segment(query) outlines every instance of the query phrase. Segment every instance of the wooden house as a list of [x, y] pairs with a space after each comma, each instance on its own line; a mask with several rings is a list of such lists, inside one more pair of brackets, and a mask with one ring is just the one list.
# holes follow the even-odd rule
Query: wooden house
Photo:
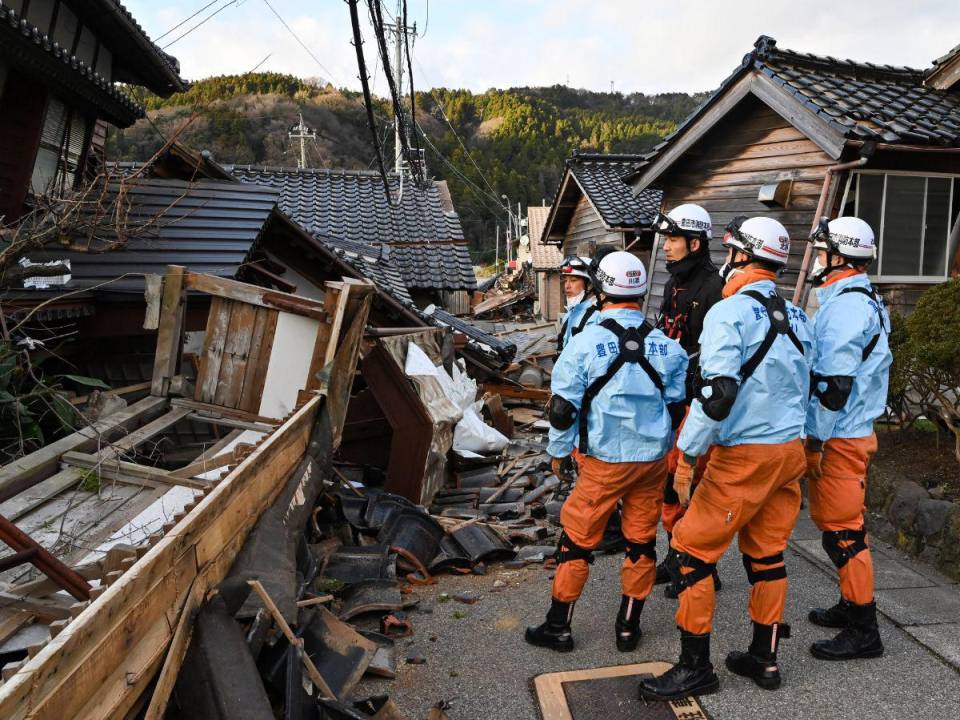
[[531, 264], [536, 275], [538, 315], [545, 320], [554, 322], [564, 310], [565, 306], [562, 282], [559, 269], [563, 256], [559, 246], [544, 242], [542, 238], [547, 218], [550, 212], [550, 206], [530, 206], [527, 210], [528, 230]]
[[[909, 313], [923, 289], [956, 273], [960, 177], [960, 48], [956, 48], [926, 71], [843, 60], [780, 49], [772, 38], [763, 36], [722, 85], [626, 178], [638, 197], [654, 188], [662, 189], [664, 209], [689, 201], [705, 206], [714, 221], [714, 259], [723, 256], [719, 243], [727, 223], [738, 215], [770, 215], [784, 224], [793, 239], [789, 264], [780, 281], [785, 295], [802, 301], [806, 271], [812, 262], [805, 240], [818, 215], [858, 214], [873, 226], [879, 241], [879, 258], [872, 268], [873, 279], [893, 309]], [[651, 308], [657, 308], [667, 276], [663, 253], [654, 252]]]
[[10, 225], [31, 209], [34, 197], [41, 194], [58, 195], [75, 187], [101, 157], [107, 124], [125, 128], [144, 115], [144, 109], [116, 84], [138, 85], [164, 97], [188, 87], [180, 77], [178, 61], [154, 45], [130, 13], [116, 0], [4, 0], [0, 7], [0, 222]]
[[620, 249], [628, 249], [648, 263], [654, 238], [650, 226], [660, 205], [661, 193], [657, 189], [632, 194], [621, 178], [634, 169], [644, 157], [639, 155], [590, 154], [575, 152], [567, 161], [555, 198], [548, 214], [542, 236], [542, 242], [559, 245], [562, 256], [572, 255], [591, 256], [599, 245], [612, 245]]

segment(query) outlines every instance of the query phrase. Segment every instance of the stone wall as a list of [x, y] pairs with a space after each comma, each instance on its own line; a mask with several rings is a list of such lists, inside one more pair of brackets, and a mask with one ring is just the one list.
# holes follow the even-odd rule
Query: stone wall
[[932, 493], [916, 482], [888, 477], [890, 476], [871, 467], [867, 486], [866, 501], [868, 510], [867, 527], [870, 532], [934, 566], [953, 579], [960, 581], [960, 504], [943, 498], [935, 489]]

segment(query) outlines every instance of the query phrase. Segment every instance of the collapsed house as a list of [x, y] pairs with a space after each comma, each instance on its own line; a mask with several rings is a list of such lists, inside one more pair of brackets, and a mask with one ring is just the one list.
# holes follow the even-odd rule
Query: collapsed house
[[[819, 216], [857, 215], [870, 223], [876, 234], [880, 253], [870, 276], [892, 310], [908, 313], [926, 288], [956, 274], [960, 265], [960, 119], [959, 46], [925, 70], [877, 65], [780, 49], [773, 38], [761, 36], [741, 63], [719, 88], [625, 178], [638, 198], [656, 188], [662, 190], [664, 209], [686, 202], [699, 203], [712, 214], [715, 240], [722, 236], [724, 226], [736, 216], [764, 214], [782, 222], [793, 240], [789, 262], [778, 283], [785, 295], [800, 303], [812, 255], [805, 240]], [[663, 253], [654, 250], [650, 307], [658, 308], [667, 275]], [[718, 261], [723, 250], [714, 242], [711, 252]]]

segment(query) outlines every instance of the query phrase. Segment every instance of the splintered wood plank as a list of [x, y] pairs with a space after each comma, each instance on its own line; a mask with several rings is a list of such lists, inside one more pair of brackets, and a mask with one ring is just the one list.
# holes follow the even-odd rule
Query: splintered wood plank
[[163, 293], [160, 309], [160, 315], [151, 391], [151, 395], [162, 396], [168, 394], [170, 379], [175, 375], [180, 352], [186, 291], [184, 284], [185, 268], [181, 266], [169, 265], [163, 280]]
[[208, 583], [213, 587], [226, 575], [251, 527], [283, 488], [283, 481], [304, 453], [323, 396], [316, 396], [294, 414], [246, 458], [177, 525], [0, 688], [0, 716], [6, 720], [60, 720], [65, 717], [81, 720], [124, 716], [142, 694], [160, 666], [194, 578], [200, 573], [208, 573]]
[[233, 302], [215, 296], [211, 302], [196, 386], [195, 399], [202, 402], [213, 403], [215, 397], [223, 355]]
[[323, 303], [305, 297], [264, 288], [224, 278], [219, 278], [204, 274], [188, 273], [185, 283], [186, 287], [218, 297], [227, 298], [236, 301], [283, 311], [319, 320], [325, 320], [327, 315]]
[[234, 408], [238, 406], [242, 390], [245, 372], [247, 367], [257, 307], [244, 303], [234, 303], [225, 340], [223, 357], [220, 368], [220, 376], [214, 396], [214, 404]]
[[251, 355], [248, 359], [239, 407], [248, 412], [255, 413], [259, 410], [268, 367], [273, 347], [279, 315], [278, 311], [265, 308], [258, 308], [257, 322], [251, 342]]

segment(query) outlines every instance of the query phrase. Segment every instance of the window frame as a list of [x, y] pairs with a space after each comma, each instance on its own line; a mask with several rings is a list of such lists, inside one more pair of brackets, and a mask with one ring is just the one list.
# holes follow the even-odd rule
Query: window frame
[[[851, 188], [855, 176], [864, 175], [883, 176], [883, 192], [881, 200], [880, 227], [874, 229], [879, 239], [879, 248], [875, 271], [870, 273], [871, 280], [880, 284], [939, 284], [950, 278], [951, 263], [950, 250], [950, 238], [956, 223], [960, 222], [960, 213], [954, 221], [954, 213], [960, 206], [960, 197], [955, 191], [960, 175], [951, 173], [916, 171], [891, 171], [880, 169], [859, 169], [849, 173], [842, 197], [840, 207], [846, 207], [850, 199]], [[950, 180], [950, 194], [944, 267], [944, 272], [940, 275], [900, 275], [880, 274], [885, 244], [884, 236], [887, 195], [887, 184], [889, 176], [924, 178], [924, 189], [921, 225], [922, 229], [918, 252], [920, 261], [919, 266], [922, 271], [926, 236], [926, 209], [928, 200], [929, 178], [941, 178]], [[853, 198], [854, 213], [859, 216], [861, 183], [857, 182]]]

